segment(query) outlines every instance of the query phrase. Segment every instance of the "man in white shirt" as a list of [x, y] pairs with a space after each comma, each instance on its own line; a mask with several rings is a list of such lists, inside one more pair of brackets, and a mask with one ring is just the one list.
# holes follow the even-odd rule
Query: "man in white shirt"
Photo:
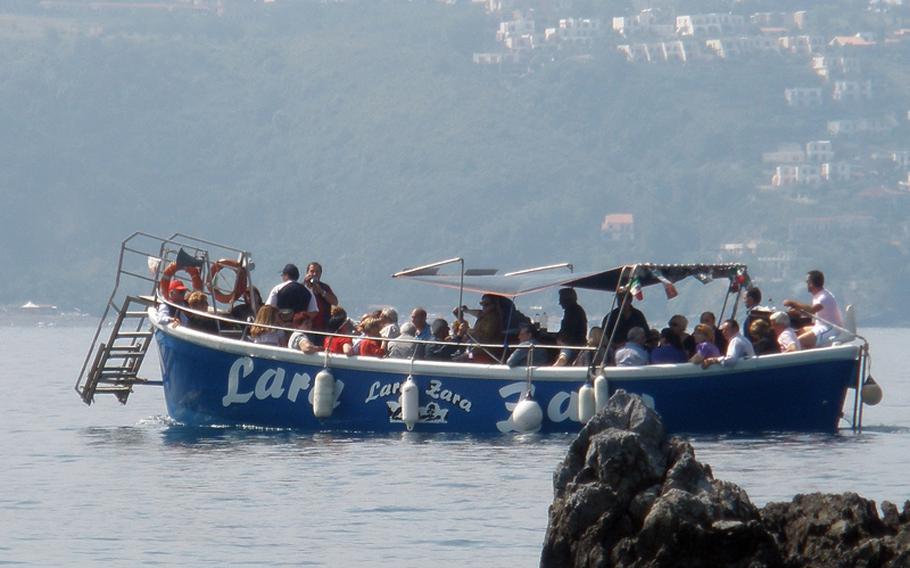
[[790, 318], [785, 312], [779, 311], [775, 311], [770, 317], [772, 328], [777, 336], [777, 340], [781, 353], [791, 352], [800, 350], [799, 342], [794, 329], [790, 325]]
[[724, 367], [735, 365], [739, 360], [751, 357], [755, 357], [754, 349], [751, 343], [740, 332], [739, 324], [733, 319], [728, 319], [721, 324], [720, 330], [727, 341], [727, 347], [725, 356], [721, 357], [712, 357], [704, 359], [701, 366], [705, 369], [714, 364], [719, 364]]
[[785, 300], [783, 305], [799, 312], [814, 314], [814, 322], [813, 326], [802, 329], [798, 337], [800, 344], [803, 349], [828, 345], [837, 337], [843, 324], [841, 313], [835, 298], [831, 293], [824, 288], [824, 276], [822, 272], [817, 270], [811, 270], [807, 276], [807, 288], [812, 297], [812, 304], [805, 304], [792, 300]]

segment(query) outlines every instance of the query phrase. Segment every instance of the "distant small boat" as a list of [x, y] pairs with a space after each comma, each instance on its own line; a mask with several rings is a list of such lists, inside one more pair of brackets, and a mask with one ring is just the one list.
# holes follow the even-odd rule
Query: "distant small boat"
[[19, 307], [19, 309], [22, 313], [26, 313], [38, 315], [50, 315], [58, 313], [58, 307], [50, 304], [37, 304], [31, 301], [29, 301]]

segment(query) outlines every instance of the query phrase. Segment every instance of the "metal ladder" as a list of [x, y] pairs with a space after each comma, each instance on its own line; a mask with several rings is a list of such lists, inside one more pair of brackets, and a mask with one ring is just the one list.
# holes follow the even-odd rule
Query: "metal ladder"
[[[150, 381], [139, 376], [139, 371], [145, 356], [152, 342], [153, 334], [146, 309], [156, 304], [154, 294], [156, 283], [155, 277], [149, 270], [148, 258], [158, 258], [165, 239], [137, 231], [122, 242], [120, 251], [115, 284], [97, 328], [75, 385], [75, 390], [86, 404], [92, 404], [97, 394], [113, 394], [121, 404], [126, 404], [135, 384], [161, 385], [161, 381]], [[105, 342], [98, 341], [107, 328], [111, 330]]]
[[[162, 237], [136, 231], [121, 243], [115, 284], [97, 328], [75, 385], [75, 390], [86, 404], [92, 404], [96, 394], [113, 394], [121, 404], [126, 404], [134, 385], [162, 385], [162, 381], [145, 379], [139, 376], [141, 366], [154, 338], [153, 328], [148, 319], [148, 309], [155, 306], [161, 266], [173, 259], [177, 252], [186, 249], [197, 258], [201, 257], [208, 263], [210, 247], [221, 256], [241, 260], [252, 269], [248, 252], [177, 232], [169, 237]], [[110, 332], [106, 341], [99, 343], [99, 339], [109, 327]], [[235, 334], [239, 339], [243, 332], [221, 331], [225, 335]]]
[[121, 404], [126, 404], [135, 384], [154, 384], [161, 385], [161, 381], [153, 381], [139, 377], [139, 371], [145, 356], [151, 344], [153, 336], [148, 320], [147, 308], [154, 305], [154, 298], [147, 296], [127, 296], [120, 307], [112, 306], [117, 314], [108, 340], [97, 344], [89, 371], [77, 389], [83, 401], [90, 406], [96, 394], [113, 394]]

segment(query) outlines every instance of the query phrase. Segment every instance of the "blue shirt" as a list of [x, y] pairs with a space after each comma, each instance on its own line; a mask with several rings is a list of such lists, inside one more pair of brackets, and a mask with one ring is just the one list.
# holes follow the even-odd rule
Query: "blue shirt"
[[529, 346], [536, 345], [536, 341], [530, 340], [531, 341], [521, 342], [510, 355], [506, 363], [509, 367], [528, 366], [534, 366], [543, 362], [544, 354], [542, 349], [535, 349], [533, 356], [529, 356], [531, 350]]
[[650, 362], [654, 364], [683, 363], [688, 361], [687, 354], [671, 345], [665, 345], [656, 347], [651, 353]]
[[649, 364], [649, 355], [645, 349], [637, 343], [632, 342], [628, 342], [616, 352], [615, 358], [617, 366], [643, 366]]
[[416, 334], [416, 339], [421, 340], [428, 341], [432, 339], [430, 331], [430, 324], [425, 324], [423, 328], [420, 332]]

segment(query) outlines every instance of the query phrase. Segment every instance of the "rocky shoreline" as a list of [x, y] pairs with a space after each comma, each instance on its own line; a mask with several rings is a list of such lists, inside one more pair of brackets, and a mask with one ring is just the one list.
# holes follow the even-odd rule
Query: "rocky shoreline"
[[637, 396], [618, 391], [603, 411], [591, 419], [572, 443], [564, 460], [554, 474], [554, 495], [541, 560], [542, 567], [593, 566], [662, 567], [910, 567], [910, 500], [900, 510], [892, 503], [883, 501], [881, 517], [875, 503], [854, 493], [797, 495], [790, 503], [771, 503], [760, 509], [753, 505], [745, 491], [735, 484], [714, 478], [710, 466], [696, 461], [694, 448], [682, 438], [668, 437], [658, 415]]

